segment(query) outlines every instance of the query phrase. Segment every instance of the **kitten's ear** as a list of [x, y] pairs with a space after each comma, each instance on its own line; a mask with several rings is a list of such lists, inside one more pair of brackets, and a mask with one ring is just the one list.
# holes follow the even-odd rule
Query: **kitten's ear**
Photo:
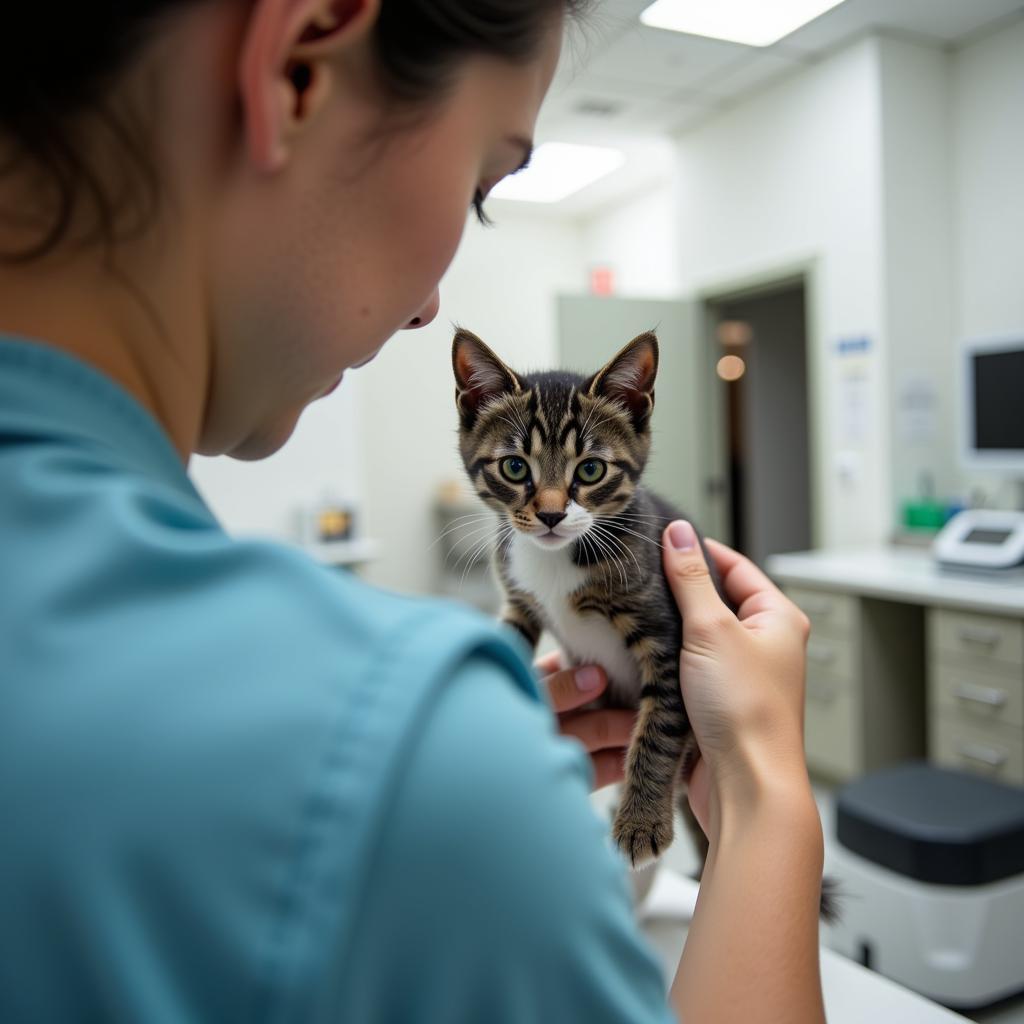
[[522, 383], [516, 374], [487, 346], [472, 332], [459, 328], [454, 337], [452, 353], [453, 366], [456, 383], [456, 403], [465, 426], [470, 427], [480, 407], [489, 400], [504, 394], [515, 393], [522, 390]]
[[658, 366], [658, 343], [654, 332], [645, 332], [628, 343], [624, 348], [584, 385], [584, 391], [593, 396], [601, 396], [620, 403], [630, 411], [636, 430], [644, 428], [653, 409], [654, 401], [654, 382]]

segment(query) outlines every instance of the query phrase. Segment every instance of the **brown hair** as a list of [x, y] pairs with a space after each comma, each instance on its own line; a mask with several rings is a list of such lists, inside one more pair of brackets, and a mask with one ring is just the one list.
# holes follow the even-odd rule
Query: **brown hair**
[[[129, 5], [112, 0], [59, 0], [56, 4], [18, 3], [4, 15], [4, 35], [11, 43], [0, 62], [0, 180], [30, 164], [40, 173], [31, 180], [38, 194], [46, 197], [46, 220], [39, 226], [38, 241], [17, 252], [0, 253], [0, 260], [25, 263], [46, 255], [64, 241], [80, 204], [92, 204], [96, 226], [83, 242], [111, 244], [120, 236], [145, 228], [161, 197], [143, 116], [114, 101], [115, 86], [166, 20], [186, 7], [218, 0], [134, 0]], [[421, 105], [443, 94], [464, 59], [477, 54], [517, 61], [530, 59], [552, 17], [581, 13], [590, 0], [383, 0], [374, 39], [385, 94], [407, 106]], [[98, 168], [92, 156], [103, 136], [112, 145], [120, 180], [113, 184]], [[12, 223], [23, 211], [0, 210], [0, 217]], [[126, 229], [125, 215], [135, 213]]]

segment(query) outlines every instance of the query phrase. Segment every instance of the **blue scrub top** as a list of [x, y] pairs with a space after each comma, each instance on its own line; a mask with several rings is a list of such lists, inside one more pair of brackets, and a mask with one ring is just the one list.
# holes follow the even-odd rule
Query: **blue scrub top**
[[558, 737], [518, 642], [502, 628], [453, 604], [395, 596], [324, 568], [284, 545], [229, 538], [199, 496], [165, 434], [148, 412], [104, 374], [44, 343], [0, 338], [0, 1014], [1, 1021], [329, 1021], [356, 1024], [511, 1024], [669, 1021], [660, 969], [634, 924], [623, 870], [587, 800], [590, 765], [579, 746]]

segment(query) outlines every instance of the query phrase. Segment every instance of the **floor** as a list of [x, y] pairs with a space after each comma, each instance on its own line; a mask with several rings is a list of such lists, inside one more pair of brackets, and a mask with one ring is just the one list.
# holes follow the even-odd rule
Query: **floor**
[[[655, 915], [641, 915], [641, 926], [665, 962], [666, 975], [671, 976], [684, 941], [688, 917], [693, 908], [685, 905], [685, 899], [677, 899], [678, 906], [673, 905], [672, 885], [655, 880], [661, 912]], [[1024, 1024], [1024, 997], [963, 1016], [980, 1024]], [[662, 858], [662, 863], [672, 871], [683, 876], [692, 876], [697, 866], [696, 855], [682, 834]], [[829, 858], [829, 851], [834, 843], [834, 816], [831, 791], [826, 785], [815, 785], [815, 793], [822, 819], [826, 850], [826, 863]], [[595, 794], [594, 801], [599, 811], [607, 812], [614, 797], [614, 790], [608, 789]], [[663, 912], [666, 905], [671, 909], [669, 913]]]

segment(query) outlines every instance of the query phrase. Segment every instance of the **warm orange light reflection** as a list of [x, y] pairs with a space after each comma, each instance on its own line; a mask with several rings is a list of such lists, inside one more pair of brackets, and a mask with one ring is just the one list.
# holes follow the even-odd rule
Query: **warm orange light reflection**
[[729, 382], [733, 382], [740, 379], [744, 374], [747, 366], [741, 357], [734, 355], [725, 355], [718, 361], [716, 369], [718, 376], [722, 379]]
[[749, 323], [741, 320], [724, 320], [717, 326], [717, 336], [720, 343], [727, 347], [741, 347], [751, 343], [754, 334]]

